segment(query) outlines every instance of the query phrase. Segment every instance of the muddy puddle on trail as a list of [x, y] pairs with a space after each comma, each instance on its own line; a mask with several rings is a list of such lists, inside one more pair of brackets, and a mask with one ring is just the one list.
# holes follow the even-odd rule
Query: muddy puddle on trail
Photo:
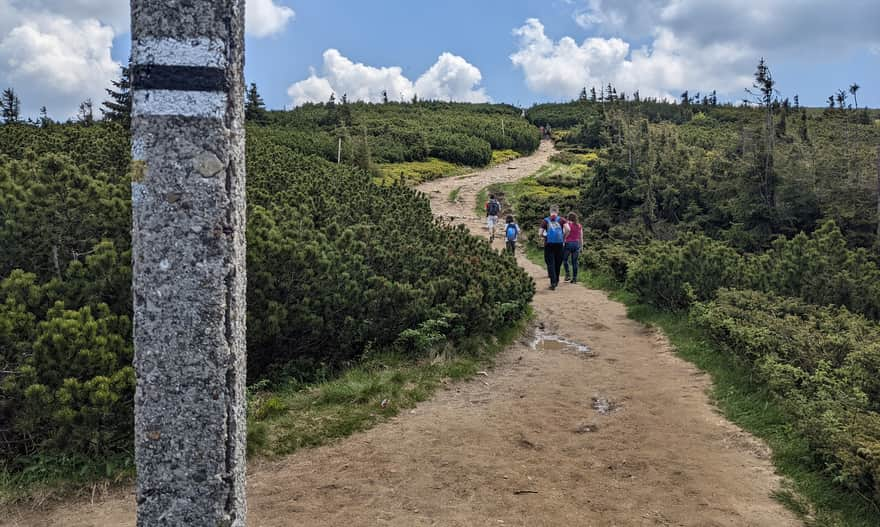
[[586, 357], [592, 357], [596, 355], [591, 348], [584, 344], [573, 341], [561, 336], [545, 332], [539, 328], [535, 333], [531, 346], [533, 350], [545, 352], [568, 352], [577, 354]]

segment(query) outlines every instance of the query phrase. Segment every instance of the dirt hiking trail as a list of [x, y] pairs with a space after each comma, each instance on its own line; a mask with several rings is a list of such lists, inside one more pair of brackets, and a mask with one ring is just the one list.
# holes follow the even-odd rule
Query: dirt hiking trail
[[[764, 445], [720, 416], [707, 399], [708, 377], [672, 353], [663, 336], [627, 318], [624, 306], [580, 285], [562, 283], [556, 291], [549, 291], [546, 270], [519, 256], [519, 262], [535, 279], [538, 289], [534, 302], [539, 328], [537, 333], [499, 354], [495, 367], [471, 382], [452, 385], [418, 407], [372, 429], [323, 447], [303, 450], [280, 461], [253, 463], [248, 478], [249, 526], [677, 526], [786, 527], [801, 523], [770, 495], [779, 485]], [[546, 141], [535, 155], [469, 175], [428, 182], [419, 188], [429, 196], [435, 213], [462, 223], [485, 237], [484, 219], [474, 217], [475, 195], [489, 184], [516, 180], [534, 173], [553, 152]], [[41, 513], [21, 513], [1, 525], [80, 526], [134, 526], [133, 490]], [[530, 219], [519, 219], [523, 229], [537, 228]], [[458, 201], [448, 202], [449, 193], [460, 187]], [[562, 341], [540, 338], [546, 334], [558, 335]]]

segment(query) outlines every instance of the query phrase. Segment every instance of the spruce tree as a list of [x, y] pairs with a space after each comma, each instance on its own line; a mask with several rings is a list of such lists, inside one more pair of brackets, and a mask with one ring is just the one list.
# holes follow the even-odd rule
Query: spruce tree
[[90, 98], [84, 101], [80, 104], [79, 109], [77, 116], [77, 122], [85, 126], [89, 126], [93, 125], [95, 121], [93, 103]]
[[54, 123], [48, 115], [48, 112], [46, 106], [42, 106], [40, 110], [39, 124], [42, 128], [46, 128]]
[[258, 91], [255, 83], [251, 83], [246, 95], [245, 112], [245, 118], [247, 122], [264, 123], [268, 116], [264, 102]]
[[114, 89], [105, 89], [110, 98], [102, 103], [101, 112], [105, 120], [118, 123], [127, 129], [130, 128], [132, 108], [131, 83], [131, 77], [130, 60], [128, 65], [122, 67], [119, 80], [111, 81]]
[[12, 88], [6, 88], [0, 96], [0, 115], [2, 115], [3, 122], [7, 124], [14, 124], [20, 122], [20, 99]]
[[761, 194], [767, 207], [772, 210], [776, 208], [776, 182], [774, 164], [774, 151], [775, 141], [774, 118], [773, 114], [775, 102], [773, 97], [775, 92], [775, 83], [768, 65], [762, 56], [757, 67], [754, 77], [753, 90], [746, 89], [747, 93], [751, 95], [754, 102], [758, 104], [765, 114], [765, 120], [763, 133], [765, 141], [764, 151], [760, 153], [761, 161], [761, 182], [760, 186]]
[[853, 83], [849, 88], [849, 91], [852, 95], [854, 99], [855, 108], [858, 109], [857, 94], [857, 93], [860, 88], [860, 87], [857, 83]]

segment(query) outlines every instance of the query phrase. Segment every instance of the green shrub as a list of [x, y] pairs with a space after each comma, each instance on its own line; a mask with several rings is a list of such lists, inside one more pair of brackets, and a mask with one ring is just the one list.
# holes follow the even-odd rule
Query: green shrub
[[442, 159], [455, 163], [468, 166], [479, 167], [488, 165], [492, 159], [492, 148], [489, 142], [477, 137], [461, 134], [445, 133], [447, 134], [439, 134], [432, 138], [429, 150], [430, 155]]
[[679, 309], [688, 307], [692, 301], [712, 299], [719, 287], [736, 285], [739, 281], [740, 256], [727, 246], [702, 235], [697, 235], [682, 245], [665, 242], [655, 242], [643, 248], [638, 258], [628, 266], [626, 287], [637, 294], [640, 301], [652, 304], [662, 308]]
[[106, 305], [100, 303], [94, 311], [87, 306], [75, 311], [64, 309], [63, 303], [59, 302], [46, 313], [46, 320], [38, 324], [32, 345], [23, 353], [18, 355], [18, 364], [0, 385], [0, 412], [11, 426], [11, 435], [23, 453], [66, 451], [99, 457], [130, 447], [133, 431], [133, 397], [135, 384], [130, 340], [131, 328], [128, 318], [112, 315]]
[[[251, 380], [287, 375], [298, 380], [312, 380], [334, 374], [362, 359], [367, 352], [406, 349], [414, 356], [430, 352], [438, 343], [494, 333], [525, 315], [535, 288], [527, 273], [467, 231], [435, 222], [426, 197], [403, 185], [378, 186], [371, 182], [372, 174], [352, 166], [344, 151], [343, 164], [336, 165], [336, 136], [316, 124], [296, 130], [272, 123], [248, 129], [248, 373]], [[0, 127], [0, 335], [0, 468], [16, 471], [54, 459], [96, 460], [130, 455], [132, 435], [131, 269], [129, 148], [122, 129], [101, 124], [91, 128], [73, 125]], [[492, 159], [488, 141], [432, 128], [424, 137], [448, 138], [446, 154], [483, 165]], [[423, 136], [395, 124], [385, 131], [368, 131], [368, 137], [409, 137], [400, 152], [377, 141], [374, 146], [390, 159], [426, 156]], [[527, 148], [533, 130], [528, 123], [510, 121], [507, 131]], [[472, 110], [453, 108], [456, 113], [474, 112], [474, 122], [498, 120], [491, 105]], [[260, 415], [267, 419], [283, 410], [267, 402]], [[424, 107], [413, 119], [430, 122]], [[77, 150], [58, 154], [70, 146]]]
[[690, 315], [693, 322], [704, 329], [714, 341], [752, 367], [761, 383], [765, 383], [780, 400], [791, 417], [791, 421], [808, 440], [817, 460], [836, 481], [846, 487], [871, 494], [874, 499], [880, 499], [880, 382], [880, 325], [839, 307], [818, 307], [800, 300], [755, 292], [721, 289], [713, 302], [695, 304]]

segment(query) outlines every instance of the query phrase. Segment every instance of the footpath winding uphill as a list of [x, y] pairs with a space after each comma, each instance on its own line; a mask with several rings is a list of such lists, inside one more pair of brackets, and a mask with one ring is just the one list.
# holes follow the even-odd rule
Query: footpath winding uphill
[[[253, 466], [249, 478], [249, 524], [256, 526], [654, 526], [794, 526], [800, 523], [770, 496], [779, 485], [763, 445], [717, 414], [707, 397], [708, 378], [675, 356], [661, 335], [627, 318], [624, 307], [602, 293], [564, 283], [555, 291], [548, 291], [545, 270], [520, 256], [519, 262], [539, 284], [534, 304], [539, 324], [536, 340], [527, 339], [506, 349], [486, 376], [450, 388], [415, 409], [373, 429], [325, 447], [302, 451], [281, 461]], [[429, 182], [420, 188], [430, 197], [435, 213], [484, 234], [483, 219], [474, 217], [473, 208], [478, 191], [491, 184], [529, 176], [547, 161], [553, 147], [545, 143], [535, 155], [470, 175]], [[134, 525], [133, 496], [128, 494], [43, 515], [38, 526]], [[460, 187], [458, 201], [448, 202], [449, 193]]]

